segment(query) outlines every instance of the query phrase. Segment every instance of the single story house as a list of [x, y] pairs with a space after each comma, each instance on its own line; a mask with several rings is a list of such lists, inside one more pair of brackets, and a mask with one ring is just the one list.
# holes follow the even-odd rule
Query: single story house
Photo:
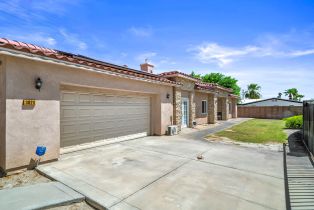
[[300, 101], [291, 100], [287, 99], [275, 98], [269, 98], [267, 99], [255, 99], [248, 101], [250, 100], [243, 100], [241, 104], [238, 105], [241, 106], [247, 106], [245, 107], [252, 106], [303, 106], [303, 103]]
[[241, 117], [250, 118], [273, 119], [281, 119], [297, 115], [301, 115], [303, 111], [302, 106], [303, 106], [302, 102], [298, 101], [291, 100], [278, 98], [269, 98], [267, 99], [255, 100], [244, 103], [242, 100], [242, 104], [238, 104], [238, 116]]
[[141, 70], [136, 70], [123, 66], [119, 66], [90, 58], [34, 45], [2, 38], [0, 43], [0, 167], [2, 171], [7, 172], [28, 166], [36, 157], [35, 153], [36, 147], [41, 145], [47, 148], [46, 154], [42, 157], [42, 162], [57, 160], [61, 152], [78, 149], [83, 145], [96, 145], [149, 135], [165, 135], [169, 125], [177, 125], [179, 130], [185, 127], [191, 127], [196, 124], [215, 123], [218, 118], [224, 120], [237, 117], [237, 96], [233, 95], [231, 89], [224, 88], [214, 84], [204, 83], [183, 73], [175, 71], [158, 74], [153, 74], [153, 65], [146, 62], [141, 65]]

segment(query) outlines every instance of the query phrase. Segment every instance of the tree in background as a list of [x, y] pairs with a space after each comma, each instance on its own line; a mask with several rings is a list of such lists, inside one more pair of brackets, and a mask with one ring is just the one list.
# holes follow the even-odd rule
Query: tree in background
[[279, 92], [277, 98], [280, 99], [282, 98], [282, 94], [283, 93]]
[[252, 83], [247, 86], [247, 91], [245, 93], [245, 98], [252, 99], [259, 99], [261, 98], [260, 89], [261, 91], [261, 86], [257, 85], [259, 84]]
[[291, 100], [301, 101], [301, 100], [304, 96], [305, 95], [300, 95], [297, 89], [295, 88], [291, 88], [289, 89], [288, 89], [284, 92], [285, 96], [288, 96], [290, 101]]
[[190, 75], [195, 78], [200, 79], [201, 79], [201, 74], [196, 74], [193, 70], [192, 73]]
[[233, 94], [240, 96], [240, 88], [237, 84], [238, 80], [232, 77], [224, 75], [220, 73], [212, 73], [206, 74], [203, 76], [199, 74], [195, 74], [193, 70], [191, 74], [192, 77], [200, 79], [204, 82], [210, 83], [214, 83], [226, 88], [230, 88], [233, 90]]

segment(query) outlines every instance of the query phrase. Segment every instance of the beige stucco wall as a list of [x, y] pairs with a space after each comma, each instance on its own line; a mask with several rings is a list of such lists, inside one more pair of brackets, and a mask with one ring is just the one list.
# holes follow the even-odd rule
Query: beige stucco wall
[[206, 100], [208, 103], [208, 95], [207, 93], [195, 92], [195, 98], [196, 112], [196, 116], [195, 121], [196, 119], [197, 124], [207, 124], [208, 122], [208, 118], [207, 114], [202, 114], [202, 100]]
[[[7, 57], [6, 112], [7, 121], [6, 124], [6, 169], [9, 169], [24, 165], [28, 165], [31, 158], [34, 157], [35, 149], [37, 145], [43, 145], [47, 146], [47, 153], [43, 160], [47, 160], [54, 159], [59, 157], [60, 138], [60, 87], [64, 85], [82, 86], [86, 87], [110, 90], [127, 91], [131, 94], [136, 93], [146, 94], [152, 97], [152, 130], [153, 134], [160, 135], [165, 134], [167, 126], [171, 124], [171, 116], [173, 115], [172, 94], [172, 87], [163, 85], [150, 83], [142, 81], [138, 81], [106, 75], [100, 73], [90, 72], [81, 69], [36, 61], [21, 58], [11, 57]], [[22, 99], [36, 99], [36, 106], [31, 109], [26, 109], [22, 107]], [[34, 79], [39, 76], [43, 81], [43, 86], [40, 92], [34, 88]], [[167, 93], [170, 93], [170, 99], [166, 98]]]
[[3, 170], [5, 167], [5, 153], [6, 155], [5, 148], [5, 77], [5, 66], [6, 64], [4, 56], [0, 56], [0, 166]]

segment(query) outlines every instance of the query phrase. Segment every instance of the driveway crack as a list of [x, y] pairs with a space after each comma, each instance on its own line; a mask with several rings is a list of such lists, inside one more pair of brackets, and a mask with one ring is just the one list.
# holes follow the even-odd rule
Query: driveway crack
[[110, 208], [111, 208], [116, 205], [122, 202], [125, 202], [125, 200], [142, 190], [146, 188], [155, 183], [164, 177], [168, 175], [185, 165], [192, 161], [193, 160], [189, 159], [188, 160], [184, 162], [178, 166], [167, 172], [161, 176], [147, 184], [142, 187], [136, 191], [125, 197], [118, 202], [109, 207]]
[[[188, 159], [195, 161], [201, 162], [205, 164], [209, 164], [217, 166], [223, 167], [240, 171], [248, 172], [259, 175], [266, 176], [274, 178], [281, 180], [283, 180], [283, 177], [279, 177], [263, 173], [257, 172], [250, 170], [239, 168], [221, 164], [208, 161], [204, 160], [197, 160], [193, 158], [180, 155], [171, 153], [162, 152], [157, 150], [152, 149], [148, 149], [145, 147], [141, 146], [137, 146], [126, 144], [122, 144], [125, 146], [138, 149], [138, 150], [145, 151], [154, 152], [162, 154], [167, 155]], [[209, 148], [209, 149], [201, 151], [198, 155], [202, 155], [206, 153], [212, 149], [213, 148]]]

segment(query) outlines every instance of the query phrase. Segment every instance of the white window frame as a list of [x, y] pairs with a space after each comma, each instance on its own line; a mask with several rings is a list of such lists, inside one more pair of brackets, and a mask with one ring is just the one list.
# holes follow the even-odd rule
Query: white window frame
[[[207, 100], [202, 100], [201, 103], [201, 113], [204, 114], [208, 114], [208, 104]], [[203, 112], [203, 102], [207, 103], [205, 105], [205, 112]]]

